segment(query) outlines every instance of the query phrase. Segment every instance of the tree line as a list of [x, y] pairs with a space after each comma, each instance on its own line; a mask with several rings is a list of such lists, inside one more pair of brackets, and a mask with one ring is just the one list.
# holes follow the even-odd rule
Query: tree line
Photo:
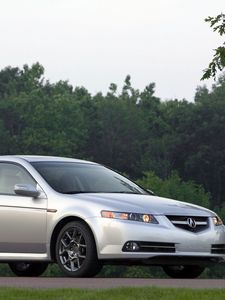
[[141, 91], [132, 86], [130, 76], [126, 76], [122, 90], [118, 91], [116, 84], [112, 83], [106, 95], [99, 93], [92, 95], [83, 87], [74, 87], [65, 81], [52, 83], [44, 79], [44, 67], [37, 63], [30, 67], [26, 65], [21, 69], [14, 67], [8, 67], [0, 71], [0, 154], [30, 154], [67, 156], [91, 160], [104, 164], [126, 174], [132, 179], [140, 179], [146, 176], [146, 172], [151, 172], [163, 181], [168, 179], [175, 172], [181, 181], [191, 181], [195, 184], [201, 185], [209, 195], [209, 208], [222, 208], [225, 200], [225, 76], [220, 77], [210, 91], [204, 86], [197, 87], [194, 102], [175, 99], [164, 101], [155, 96], [155, 84], [151, 83]]

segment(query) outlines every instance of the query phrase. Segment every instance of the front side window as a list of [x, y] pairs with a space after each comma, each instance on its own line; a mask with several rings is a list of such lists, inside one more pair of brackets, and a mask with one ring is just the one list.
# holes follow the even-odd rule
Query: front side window
[[29, 174], [25, 169], [17, 165], [8, 163], [0, 163], [0, 194], [13, 195], [15, 195], [14, 188], [16, 184], [31, 184], [35, 186], [36, 186], [36, 182], [35, 181]]

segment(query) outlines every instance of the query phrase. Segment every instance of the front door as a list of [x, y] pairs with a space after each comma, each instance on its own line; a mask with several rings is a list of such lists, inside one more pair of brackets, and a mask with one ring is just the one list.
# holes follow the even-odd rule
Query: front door
[[5, 254], [11, 254], [11, 256], [21, 253], [46, 253], [46, 231], [47, 203], [46, 197], [35, 198], [16, 195], [14, 189], [15, 184], [31, 184], [37, 187], [37, 183], [24, 167], [20, 165], [12, 163], [0, 162], [0, 252], [1, 256]]

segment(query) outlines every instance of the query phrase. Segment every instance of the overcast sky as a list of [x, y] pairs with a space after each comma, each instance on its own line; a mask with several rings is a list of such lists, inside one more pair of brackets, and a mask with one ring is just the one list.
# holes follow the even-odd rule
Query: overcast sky
[[[212, 57], [214, 49], [222, 43], [222, 39], [203, 20], [209, 15], [214, 16], [224, 11], [225, 0], [103, 0], [0, 0], [0, 36], [1, 40], [0, 57], [0, 67], [30, 65], [38, 61], [44, 66], [46, 78], [53, 82], [60, 80], [68, 80], [71, 84], [86, 87], [92, 94], [99, 91], [106, 92], [110, 83], [113, 82], [121, 86], [127, 74], [131, 74], [132, 84], [135, 88], [142, 89], [151, 82], [156, 82], [156, 95], [164, 99], [177, 98], [192, 101], [197, 85], [203, 84], [200, 80], [203, 68], [206, 68]], [[211, 86], [212, 81], [206, 81], [207, 86]]]

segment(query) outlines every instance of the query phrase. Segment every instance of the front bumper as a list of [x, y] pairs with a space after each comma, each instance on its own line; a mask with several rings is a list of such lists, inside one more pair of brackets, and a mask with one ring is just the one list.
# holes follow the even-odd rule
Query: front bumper
[[[208, 228], [203, 231], [196, 233], [175, 227], [165, 216], [157, 216], [158, 224], [147, 224], [139, 222], [110, 219], [98, 217], [90, 218], [86, 220], [92, 229], [95, 237], [98, 255], [98, 258], [102, 260], [133, 260], [144, 261], [154, 264], [159, 260], [174, 261], [178, 259], [185, 260], [202, 260], [211, 262], [225, 261], [225, 251], [221, 250], [213, 253], [212, 249], [212, 245], [225, 245], [225, 228], [223, 225], [219, 226], [215, 226], [210, 219]], [[123, 248], [127, 241], [137, 241], [159, 243], [173, 243], [175, 246], [175, 250], [173, 253], [158, 252], [142, 251], [126, 252]]]

